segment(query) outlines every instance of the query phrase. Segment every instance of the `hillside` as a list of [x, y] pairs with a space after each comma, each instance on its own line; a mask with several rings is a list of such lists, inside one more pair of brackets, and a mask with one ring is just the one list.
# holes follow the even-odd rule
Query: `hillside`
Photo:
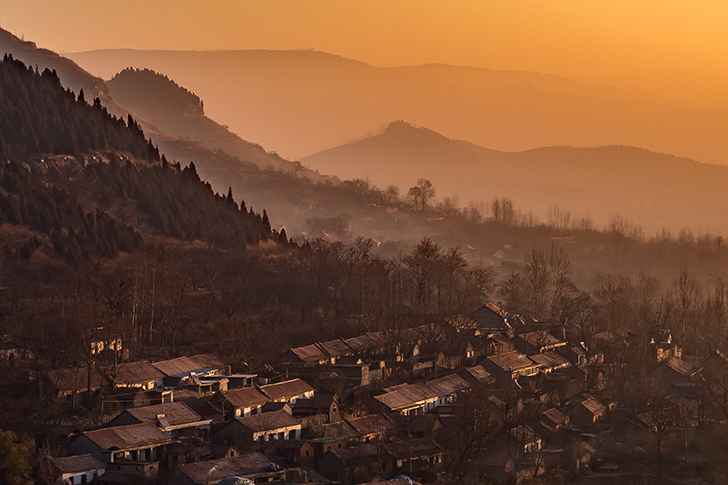
[[392, 123], [383, 133], [300, 159], [303, 164], [327, 173], [335, 173], [344, 178], [369, 178], [373, 184], [398, 184], [404, 193], [422, 177], [432, 181], [440, 197], [458, 195], [462, 204], [489, 202], [494, 197], [510, 196], [521, 209], [534, 212], [541, 221], [546, 221], [548, 208], [553, 205], [577, 215], [590, 215], [598, 225], [606, 225], [613, 215], [619, 215], [631, 219], [652, 234], [666, 227], [676, 232], [685, 227], [698, 231], [728, 232], [728, 226], [722, 216], [728, 208], [728, 199], [721, 187], [728, 185], [728, 167], [706, 164], [632, 147], [614, 146], [587, 148], [563, 147], [549, 147], [519, 152], [504, 152], [483, 148], [468, 142], [449, 139], [428, 129], [413, 127], [403, 122]]
[[0, 171], [0, 221], [23, 229], [4, 236], [5, 248], [13, 255], [28, 259], [37, 249], [47, 256], [74, 263], [99, 257], [114, 257], [120, 252], [132, 252], [141, 248], [145, 239], [169, 238], [187, 241], [201, 240], [211, 244], [235, 244], [241, 247], [275, 237], [265, 212], [262, 217], [244, 206], [240, 209], [231, 199], [214, 195], [210, 186], [201, 181], [193, 164], [181, 171], [179, 164], [170, 165], [146, 137], [140, 127], [130, 115], [126, 122], [109, 114], [97, 98], [91, 106], [80, 93], [78, 98], [70, 91], [64, 90], [57, 75], [47, 69], [40, 74], [7, 54], [0, 63], [0, 153], [3, 161]]
[[311, 51], [212, 51], [208, 52], [109, 50], [67, 54], [90, 72], [108, 78], [125, 67], [148, 68], [163, 73], [204, 99], [206, 111], [211, 118], [230, 127], [232, 131], [292, 160], [349, 142], [352, 137], [400, 119], [435, 130], [450, 138], [469, 140], [479, 145], [505, 151], [519, 151], [545, 146], [581, 146], [628, 145], [716, 164], [728, 163], [728, 108], [719, 95], [713, 104], [697, 94], [688, 97], [681, 92], [704, 93], [705, 85], [664, 72], [659, 80], [652, 79], [631, 83], [620, 80], [577, 80], [533, 72], [497, 71], [488, 69], [436, 64], [385, 69], [337, 56]]
[[[109, 92], [113, 99], [151, 123], [166, 134], [178, 139], [193, 140], [210, 150], [221, 150], [245, 162], [250, 162], [263, 169], [269, 168], [318, 180], [326, 179], [304, 168], [265, 151], [261, 146], [244, 140], [204, 115], [204, 101], [166, 76], [147, 69], [142, 70], [127, 68], [116, 74], [107, 84]], [[161, 146], [173, 151], [172, 145], [166, 140], [160, 140]], [[180, 158], [186, 158], [181, 154]]]

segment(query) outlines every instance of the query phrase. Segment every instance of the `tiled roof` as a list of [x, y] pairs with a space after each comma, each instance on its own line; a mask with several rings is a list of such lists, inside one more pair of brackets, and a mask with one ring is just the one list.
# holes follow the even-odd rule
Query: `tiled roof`
[[279, 400], [283, 399], [288, 400], [292, 399], [314, 390], [312, 387], [300, 379], [295, 379], [287, 381], [260, 386], [259, 390], [271, 400]]
[[223, 363], [217, 357], [212, 354], [203, 354], [191, 357], [181, 357], [155, 363], [152, 365], [167, 376], [178, 376], [205, 369], [213, 369], [218, 370], [224, 367]]
[[491, 375], [484, 369], [482, 365], [475, 366], [465, 369], [465, 371], [478, 381], [482, 383], [488, 383], [493, 379]]
[[387, 443], [384, 447], [388, 454], [392, 455], [396, 459], [403, 460], [434, 456], [442, 453], [442, 449], [430, 438], [416, 438], [402, 441]]
[[317, 362], [329, 360], [329, 356], [320, 348], [315, 344], [290, 349], [292, 353], [303, 362], [308, 363], [317, 363]]
[[533, 355], [528, 357], [536, 363], [544, 367], [548, 368], [552, 368], [557, 367], [566, 366], [570, 365], [570, 361], [559, 354], [553, 351], [552, 351], [542, 353]]
[[51, 458], [52, 462], [55, 466], [62, 474], [71, 473], [78, 473], [88, 471], [104, 469], [105, 465], [89, 454], [57, 458]]
[[578, 404], [582, 406], [594, 415], [598, 416], [604, 413], [606, 409], [603, 405], [599, 403], [596, 399], [591, 396], [587, 396], [583, 401]]
[[444, 397], [449, 396], [463, 389], [470, 387], [470, 384], [456, 374], [452, 374], [428, 381], [427, 386], [440, 397]]
[[672, 356], [664, 361], [663, 361], [665, 365], [679, 374], [685, 377], [691, 376], [695, 371], [695, 369], [692, 365], [681, 358], [676, 356]]
[[183, 402], [168, 403], [132, 408], [125, 410], [130, 414], [143, 423], [156, 423], [156, 419], [157, 415], [164, 414], [166, 420], [169, 425], [174, 426], [182, 424], [197, 422], [202, 420], [201, 416], [195, 412]]
[[545, 416], [551, 421], [556, 424], [563, 425], [568, 421], [568, 417], [557, 409], [555, 408], [551, 408], [541, 413]]
[[338, 357], [344, 355], [349, 354], [353, 352], [351, 348], [341, 339], [336, 339], [330, 341], [322, 342], [318, 343], [319, 347], [325, 351], [329, 355], [333, 357]]
[[374, 414], [351, 419], [347, 420], [351, 426], [359, 435], [364, 436], [375, 434], [380, 434], [395, 428], [395, 424], [385, 416], [381, 414]]
[[539, 348], [556, 345], [565, 345], [565, 342], [558, 339], [545, 330], [539, 330], [537, 331], [529, 332], [519, 335], [518, 337], [532, 347]]
[[499, 307], [499, 306], [492, 302], [489, 302], [485, 304], [485, 308], [486, 308], [501, 317], [504, 318], [507, 316], [507, 312]]
[[[138, 361], [134, 362], [122, 363], [117, 365], [116, 374], [114, 381], [117, 385], [122, 384], [129, 385], [154, 381], [164, 378], [164, 374], [153, 365], [146, 361]], [[113, 367], [107, 373], [113, 372]]]
[[379, 401], [392, 410], [401, 409], [416, 405], [419, 403], [436, 400], [439, 396], [435, 393], [425, 384], [421, 383], [417, 384], [403, 384], [385, 389], [386, 393], [375, 397]]
[[[45, 375], [59, 391], [64, 392], [81, 391], [86, 390], [88, 382], [88, 371], [87, 367], [82, 367], [78, 368], [74, 368], [50, 370], [44, 372]], [[107, 381], [104, 376], [95, 370], [91, 370], [91, 389], [98, 389], [107, 384]]]
[[525, 444], [533, 443], [537, 441], [540, 437], [533, 429], [526, 425], [519, 425], [518, 427], [514, 428], [509, 431], [510, 435], [520, 443]]
[[358, 438], [360, 435], [352, 425], [347, 421], [338, 421], [340, 422], [330, 423], [322, 425], [322, 438]]
[[300, 421], [296, 418], [289, 414], [284, 410], [280, 410], [271, 412], [236, 418], [236, 420], [254, 432], [258, 432], [269, 431], [289, 427], [300, 426]]
[[379, 451], [376, 444], [370, 443], [352, 447], [333, 448], [326, 453], [331, 453], [343, 463], [348, 466], [360, 464], [366, 464], [379, 460]]
[[224, 393], [224, 398], [236, 408], [256, 407], [256, 406], [265, 404], [269, 399], [256, 389], [254, 388], [240, 388], [238, 389], [230, 390]]
[[215, 460], [178, 465], [178, 469], [195, 483], [200, 483], [215, 482], [231, 476], [238, 476], [242, 477], [271, 471], [269, 467], [272, 461], [264, 455], [260, 453], [255, 452], [233, 457]]
[[494, 355], [487, 358], [489, 360], [498, 367], [508, 372], [534, 366], [534, 362], [527, 356], [517, 351], [513, 351], [505, 353]]
[[83, 432], [85, 436], [98, 445], [101, 449], [106, 450], [115, 447], [121, 450], [140, 446], [165, 444], [171, 441], [169, 435], [152, 424], [146, 423], [106, 428]]

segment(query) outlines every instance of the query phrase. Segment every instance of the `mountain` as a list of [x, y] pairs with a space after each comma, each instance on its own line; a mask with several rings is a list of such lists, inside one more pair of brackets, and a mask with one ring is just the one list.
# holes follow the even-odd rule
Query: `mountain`
[[[147, 120], [164, 133], [181, 140], [194, 140], [210, 150], [221, 150], [243, 161], [253, 163], [264, 170], [268, 168], [324, 181], [325, 178], [296, 164], [283, 159], [276, 154], [268, 153], [261, 146], [244, 140], [216, 122], [205, 116], [203, 101], [195, 94], [180, 86], [166, 76], [147, 69], [142, 70], [127, 68], [118, 73], [106, 83], [112, 98], [138, 115]], [[162, 147], [176, 157], [175, 147], [166, 140], [159, 140]]]
[[698, 231], [727, 232], [728, 228], [723, 216], [728, 208], [728, 197], [722, 187], [728, 186], [728, 167], [701, 163], [687, 159], [626, 146], [610, 146], [587, 148], [556, 146], [517, 152], [506, 152], [487, 149], [465, 141], [450, 139], [426, 128], [416, 128], [404, 122], [394, 122], [381, 133], [301, 159], [303, 164], [326, 173], [335, 173], [344, 178], [368, 178], [372, 183], [382, 185], [393, 183], [399, 185], [404, 193], [421, 178], [427, 178], [433, 183], [440, 197], [457, 195], [462, 203], [478, 205], [501, 196], [511, 197], [518, 208], [535, 213], [542, 220], [546, 220], [546, 212], [549, 206], [571, 211], [573, 215], [590, 215], [599, 225], [607, 224], [615, 214], [631, 219], [651, 233], [667, 228], [676, 231], [688, 227]]
[[579, 80], [532, 72], [504, 71], [437, 64], [392, 68], [380, 68], [346, 58], [313, 51], [160, 51], [102, 50], [67, 55], [86, 69], [107, 79], [125, 67], [148, 68], [163, 73], [203, 98], [208, 115], [244, 138], [251, 139], [289, 159], [297, 159], [351, 141], [352, 137], [399, 119], [430, 128], [450, 138], [462, 139], [503, 151], [517, 151], [546, 146], [583, 146], [628, 145], [716, 164], [728, 163], [728, 103], [723, 96], [704, 96], [705, 82], [667, 72], [629, 82], [622, 79]]

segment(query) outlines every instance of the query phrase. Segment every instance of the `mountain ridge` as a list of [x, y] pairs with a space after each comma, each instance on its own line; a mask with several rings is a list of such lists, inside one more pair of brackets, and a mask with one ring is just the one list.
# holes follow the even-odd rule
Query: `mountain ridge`
[[440, 197], [459, 195], [459, 200], [481, 207], [495, 197], [512, 197], [516, 205], [543, 220], [547, 207], [554, 206], [592, 216], [597, 224], [604, 226], [615, 216], [627, 217], [654, 233], [664, 227], [675, 230], [690, 227], [695, 230], [724, 232], [727, 228], [721, 223], [720, 210], [728, 210], [728, 198], [722, 196], [720, 187], [728, 183], [728, 167], [700, 162], [681, 157], [653, 152], [643, 148], [620, 145], [588, 147], [553, 146], [513, 152], [489, 149], [464, 140], [452, 140], [428, 128], [420, 128], [400, 121], [391, 124], [380, 134], [327, 150], [300, 160], [304, 164], [323, 172], [334, 173], [343, 178], [368, 178], [372, 184], [397, 184], [403, 193], [420, 178], [427, 178], [433, 183]]
[[612, 86], [605, 80], [578, 79], [528, 71], [498, 71], [480, 67], [427, 64], [403, 67], [379, 67], [329, 54], [304, 51], [153, 51], [126, 51], [102, 50], [68, 55], [97, 74], [110, 75], [128, 66], [149, 68], [166, 74], [204, 98], [209, 116], [245, 138], [252, 139], [288, 159], [298, 159], [345, 143], [353, 135], [401, 118], [420, 126], [427, 126], [451, 138], [470, 140], [481, 146], [510, 151], [557, 145], [591, 146], [628, 145], [713, 163], [728, 163], [728, 141], [720, 134], [728, 130], [728, 104], [718, 95], [715, 104], [703, 105], [699, 95], [684, 96], [679, 93], [700, 87], [695, 78], [666, 79], [662, 83], [616, 80]]

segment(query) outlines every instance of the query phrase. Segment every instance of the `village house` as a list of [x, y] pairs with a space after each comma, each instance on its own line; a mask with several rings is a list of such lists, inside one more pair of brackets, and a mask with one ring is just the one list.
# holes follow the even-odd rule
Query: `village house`
[[566, 349], [567, 343], [558, 339], [546, 330], [538, 330], [517, 335], [515, 339], [516, 349], [530, 356], [534, 354], [558, 350], [559, 349]]
[[514, 340], [504, 335], [499, 334], [495, 334], [488, 337], [486, 344], [486, 355], [494, 355], [506, 353], [514, 351], [516, 349]]
[[115, 368], [111, 368], [106, 371], [112, 382], [115, 388], [140, 388], [144, 390], [150, 390], [163, 385], [165, 375], [153, 365], [146, 361], [137, 361], [117, 364]]
[[300, 419], [315, 417], [320, 416], [323, 422], [329, 422], [338, 420], [339, 416], [339, 402], [338, 397], [334, 394], [315, 392], [313, 397], [309, 398], [301, 398], [297, 400], [292, 410], [292, 414], [296, 417]]
[[64, 369], [50, 370], [44, 372], [42, 378], [45, 384], [49, 386], [58, 397], [63, 398], [72, 405], [76, 406], [77, 396], [86, 397], [89, 393], [93, 399], [101, 389], [109, 385], [109, 383], [105, 376], [98, 371], [94, 369], [90, 371], [90, 381], [88, 366], [77, 367]]
[[493, 302], [488, 302], [471, 315], [471, 319], [475, 322], [479, 333], [486, 336], [494, 334], [501, 334], [512, 337], [514, 330], [512, 323], [513, 317], [509, 318], [509, 314]]
[[292, 348], [283, 356], [284, 361], [290, 364], [296, 364], [312, 366], [330, 364], [334, 363], [334, 359], [328, 354], [316, 343], [304, 346]]
[[314, 389], [305, 382], [298, 378], [278, 383], [259, 386], [260, 392], [267, 396], [268, 400], [278, 402], [286, 402], [294, 406], [297, 399], [304, 398], [311, 398], [314, 394]]
[[[226, 419], [248, 416], [262, 412], [262, 407], [269, 399], [255, 388], [239, 388], [218, 394], [212, 401], [219, 403], [225, 408], [222, 411]], [[200, 412], [208, 413], [207, 408], [203, 406]]]
[[193, 377], [199, 379], [203, 377], [224, 373], [225, 367], [221, 360], [216, 356], [212, 354], [202, 354], [190, 357], [181, 357], [151, 364], [165, 375], [164, 382], [164, 386], [175, 386], [181, 383], [190, 381]]
[[593, 425], [604, 416], [607, 408], [589, 394], [583, 394], [577, 403], [571, 410], [571, 422], [578, 426], [589, 426]]
[[253, 452], [234, 457], [202, 462], [179, 465], [164, 481], [164, 485], [216, 485], [222, 480], [229, 477], [236, 477], [252, 480], [255, 484], [267, 483], [281, 479], [285, 473], [277, 465], [264, 455], [257, 452]]
[[414, 414], [423, 414], [436, 406], [439, 396], [430, 388], [425, 383], [409, 384], [404, 383], [393, 387], [385, 388], [386, 393], [374, 397], [378, 401], [386, 412], [405, 415]]
[[487, 357], [483, 363], [484, 367], [503, 384], [509, 385], [520, 376], [529, 376], [538, 374], [539, 370], [539, 365], [535, 363], [526, 355], [517, 351], [495, 355]]
[[380, 461], [383, 450], [374, 443], [368, 443], [357, 446], [332, 449], [326, 452], [319, 462], [318, 470], [328, 479], [348, 484], [362, 483], [368, 481], [381, 471], [386, 476], [392, 476], [392, 470], [384, 470]]
[[543, 373], [549, 373], [557, 370], [566, 368], [572, 366], [569, 360], [561, 355], [553, 351], [546, 351], [546, 352], [535, 354], [529, 357], [532, 361], [539, 365], [540, 371]]
[[282, 440], [273, 442], [273, 447], [276, 455], [284, 458], [285, 463], [291, 466], [304, 467], [315, 467], [315, 450], [314, 446], [310, 441], [304, 440]]
[[526, 454], [540, 451], [542, 448], [542, 442], [541, 438], [533, 429], [526, 425], [520, 425], [508, 431], [517, 452]]
[[419, 475], [426, 471], [431, 472], [433, 475], [442, 470], [443, 459], [443, 450], [431, 438], [414, 438], [416, 439], [398, 440], [389, 442], [384, 445], [384, 449], [385, 453], [382, 459], [383, 462], [391, 461], [391, 465], [383, 465], [381, 469], [389, 471], [388, 476], [404, 475], [408, 476]]
[[170, 436], [154, 424], [145, 423], [105, 428], [83, 432], [67, 446], [68, 455], [78, 455], [91, 454], [98, 460], [107, 465], [121, 461], [148, 462], [159, 460], [166, 445], [172, 441]]
[[169, 434], [176, 439], [183, 436], [197, 437], [205, 439], [209, 437], [211, 420], [203, 418], [182, 402], [167, 403], [128, 409], [123, 412], [107, 423], [107, 427], [120, 426], [145, 423], [152, 424]]
[[388, 416], [381, 414], [372, 414], [370, 415], [362, 416], [355, 418], [351, 418], [347, 421], [350, 427], [355, 431], [357, 440], [361, 442], [367, 442], [379, 438], [383, 438], [392, 434], [396, 431], [396, 425]]
[[471, 385], [477, 385], [475, 384], [489, 385], [495, 382], [495, 378], [481, 365], [477, 365], [477, 366], [466, 368], [457, 373], [457, 374]]
[[220, 443], [233, 444], [242, 448], [251, 446], [256, 443], [262, 443], [272, 440], [301, 440], [301, 422], [284, 410], [270, 412], [235, 418], [213, 434], [213, 440]]
[[59, 477], [60, 483], [72, 485], [96, 483], [99, 477], [103, 475], [106, 470], [106, 466], [90, 454], [55, 458], [50, 458], [51, 465]]
[[470, 387], [470, 383], [456, 374], [451, 374], [439, 378], [428, 381], [426, 384], [438, 397], [436, 406], [450, 404], [455, 400], [457, 393]]

